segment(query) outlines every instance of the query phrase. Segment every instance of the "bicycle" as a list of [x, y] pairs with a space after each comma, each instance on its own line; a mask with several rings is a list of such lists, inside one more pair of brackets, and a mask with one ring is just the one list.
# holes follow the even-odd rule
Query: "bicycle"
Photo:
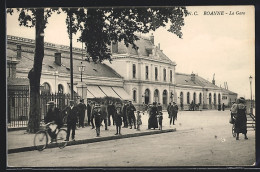
[[[46, 124], [45, 129], [40, 130], [35, 134], [34, 141], [34, 146], [36, 150], [41, 151], [45, 149], [47, 147], [48, 143], [48, 135], [49, 135], [47, 130], [50, 129], [50, 125], [55, 123], [52, 122], [50, 122]], [[58, 146], [61, 150], [63, 148], [67, 145], [67, 141], [65, 141], [67, 133], [68, 132], [64, 129], [57, 129], [58, 131], [56, 135], [55, 141]]]

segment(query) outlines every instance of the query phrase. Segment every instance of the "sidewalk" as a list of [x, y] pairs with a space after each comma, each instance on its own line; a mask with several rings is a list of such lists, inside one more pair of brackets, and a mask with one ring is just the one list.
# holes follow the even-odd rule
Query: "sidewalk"
[[[127, 128], [121, 128], [121, 136], [117, 135], [115, 135], [116, 131], [116, 126], [108, 126], [109, 130], [105, 130], [105, 125], [101, 126], [101, 132], [100, 137], [96, 137], [96, 130], [91, 127], [92, 126], [87, 126], [84, 128], [80, 128], [76, 129], [75, 134], [75, 140], [77, 141], [69, 141], [67, 146], [79, 144], [89, 143], [96, 142], [118, 139], [148, 135], [176, 131], [176, 130], [175, 126], [165, 126], [162, 131], [157, 128], [158, 129], [152, 130], [154, 129], [150, 130], [147, 129], [148, 127], [147, 123], [148, 119], [147, 114], [143, 115], [142, 114], [142, 119], [143, 125], [141, 125], [140, 130], [141, 131], [137, 131], [133, 126], [133, 129]], [[9, 131], [7, 137], [7, 143], [8, 153], [14, 153], [34, 150], [34, 142], [33, 144], [35, 134], [32, 134], [26, 133], [26, 130], [17, 130], [15, 131]], [[49, 144], [47, 148], [51, 148], [56, 147], [56, 144]]]

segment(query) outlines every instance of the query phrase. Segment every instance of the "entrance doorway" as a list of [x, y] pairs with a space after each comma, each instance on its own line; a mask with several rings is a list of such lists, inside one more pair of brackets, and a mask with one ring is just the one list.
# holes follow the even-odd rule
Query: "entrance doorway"
[[145, 104], [149, 104], [150, 100], [150, 91], [151, 90], [147, 89], [145, 91]]
[[167, 106], [167, 90], [164, 90], [163, 93], [163, 105]]

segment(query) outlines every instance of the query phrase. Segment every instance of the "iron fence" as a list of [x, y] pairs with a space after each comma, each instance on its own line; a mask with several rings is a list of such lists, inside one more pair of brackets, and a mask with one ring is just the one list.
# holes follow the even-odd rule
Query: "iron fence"
[[[27, 87], [19, 87], [19, 89], [8, 89], [8, 110], [7, 116], [8, 128], [27, 127], [29, 118], [30, 97], [29, 92], [29, 88]], [[42, 93], [40, 96], [40, 116], [43, 120], [46, 115], [48, 108], [47, 103], [50, 101], [54, 101], [57, 107], [62, 110], [63, 109], [67, 106], [69, 105], [70, 98], [70, 94], [64, 94], [60, 93], [52, 94], [46, 93]], [[80, 97], [75, 94], [74, 95], [74, 101], [77, 103]]]
[[22, 127], [27, 126], [28, 121], [29, 107], [29, 88], [27, 87], [21, 87], [18, 89], [8, 89], [8, 104], [7, 115], [8, 127]]

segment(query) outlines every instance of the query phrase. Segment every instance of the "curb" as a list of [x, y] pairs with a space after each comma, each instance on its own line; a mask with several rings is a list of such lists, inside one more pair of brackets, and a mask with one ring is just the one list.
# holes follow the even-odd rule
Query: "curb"
[[[125, 138], [136, 137], [142, 136], [155, 134], [159, 134], [163, 133], [172, 132], [176, 131], [176, 128], [172, 129], [162, 130], [151, 131], [147, 132], [137, 133], [122, 135], [115, 136], [101, 137], [89, 139], [78, 140], [74, 141], [69, 141], [67, 144], [67, 146], [77, 145], [82, 144], [98, 142], [106, 141], [111, 140], [121, 139]], [[8, 150], [8, 154], [23, 152], [30, 151], [34, 151], [35, 149], [35, 147], [33, 146], [28, 146], [30, 147], [25, 147], [10, 149]], [[55, 148], [59, 146], [56, 144], [57, 143], [47, 144], [47, 148]]]

